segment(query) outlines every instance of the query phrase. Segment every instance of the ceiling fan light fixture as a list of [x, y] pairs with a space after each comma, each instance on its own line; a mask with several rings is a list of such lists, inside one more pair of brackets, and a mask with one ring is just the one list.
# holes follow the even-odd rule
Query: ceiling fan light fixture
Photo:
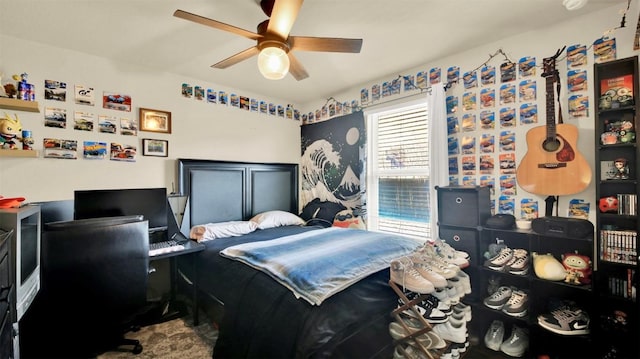
[[270, 47], [264, 47], [260, 52], [258, 58], [258, 66], [259, 70], [264, 77], [271, 80], [278, 80], [284, 78], [289, 71], [290, 63], [287, 52], [279, 47]]
[[580, 9], [581, 8], [587, 4], [588, 0], [563, 0], [563, 4], [567, 10], [571, 11]]

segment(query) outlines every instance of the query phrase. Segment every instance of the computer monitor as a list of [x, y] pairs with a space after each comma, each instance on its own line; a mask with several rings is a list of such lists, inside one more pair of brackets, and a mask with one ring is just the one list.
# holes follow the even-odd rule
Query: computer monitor
[[141, 188], [139, 189], [112, 189], [90, 190], [76, 190], [74, 193], [74, 219], [81, 219], [103, 217], [143, 215], [145, 219], [149, 221], [149, 229], [153, 230], [166, 229], [168, 220], [167, 197], [167, 192], [166, 188]]

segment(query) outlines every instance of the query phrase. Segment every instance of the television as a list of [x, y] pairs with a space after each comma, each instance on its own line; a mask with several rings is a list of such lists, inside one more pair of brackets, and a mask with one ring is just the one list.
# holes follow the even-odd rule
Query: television
[[14, 320], [18, 322], [30, 306], [39, 291], [41, 286], [40, 277], [41, 235], [41, 221], [40, 206], [28, 205], [24, 207], [4, 209], [0, 209], [0, 229], [7, 231], [13, 230], [11, 245], [12, 266], [11, 272], [15, 277], [15, 294], [14, 301], [15, 305]]
[[166, 230], [168, 221], [167, 194], [166, 188], [140, 188], [136, 189], [109, 189], [87, 190], [78, 190], [74, 191], [74, 219], [82, 219], [104, 217], [143, 215], [145, 220], [148, 220], [150, 231]]

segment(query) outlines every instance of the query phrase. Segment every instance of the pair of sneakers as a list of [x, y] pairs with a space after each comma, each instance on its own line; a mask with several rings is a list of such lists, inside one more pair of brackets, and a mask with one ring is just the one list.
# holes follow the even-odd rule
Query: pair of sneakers
[[490, 349], [496, 351], [500, 351], [512, 357], [522, 357], [528, 348], [529, 346], [529, 336], [528, 329], [514, 324], [511, 331], [511, 335], [505, 340], [505, 327], [503, 322], [499, 320], [494, 320], [489, 327], [485, 335], [484, 340], [485, 346]]
[[[425, 329], [421, 321], [412, 317], [404, 315], [400, 315], [398, 319], [402, 322], [396, 321], [392, 321], [389, 325], [389, 333], [394, 340], [403, 340], [421, 330]], [[445, 348], [447, 344], [446, 345], [445, 339], [432, 330], [427, 330], [406, 341], [407, 344], [418, 347], [421, 346], [427, 349], [431, 349], [436, 350]]]
[[486, 261], [485, 265], [489, 268], [496, 271], [502, 271], [517, 275], [525, 275], [528, 273], [529, 263], [529, 255], [527, 250], [519, 248], [517, 249], [512, 249], [504, 246], [498, 253]]
[[504, 286], [500, 286], [495, 292], [483, 300], [484, 305], [492, 309], [499, 310], [508, 315], [515, 317], [523, 317], [527, 315], [529, 303], [529, 295], [524, 291], [514, 287]]

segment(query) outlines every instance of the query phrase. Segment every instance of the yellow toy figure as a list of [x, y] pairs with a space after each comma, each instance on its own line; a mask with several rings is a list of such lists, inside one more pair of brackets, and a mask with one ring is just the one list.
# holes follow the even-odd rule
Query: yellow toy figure
[[17, 115], [15, 115], [15, 119], [11, 119], [9, 115], [5, 113], [5, 117], [0, 119], [0, 148], [9, 149], [18, 149], [18, 142], [21, 141], [20, 135], [22, 130], [22, 126]]

